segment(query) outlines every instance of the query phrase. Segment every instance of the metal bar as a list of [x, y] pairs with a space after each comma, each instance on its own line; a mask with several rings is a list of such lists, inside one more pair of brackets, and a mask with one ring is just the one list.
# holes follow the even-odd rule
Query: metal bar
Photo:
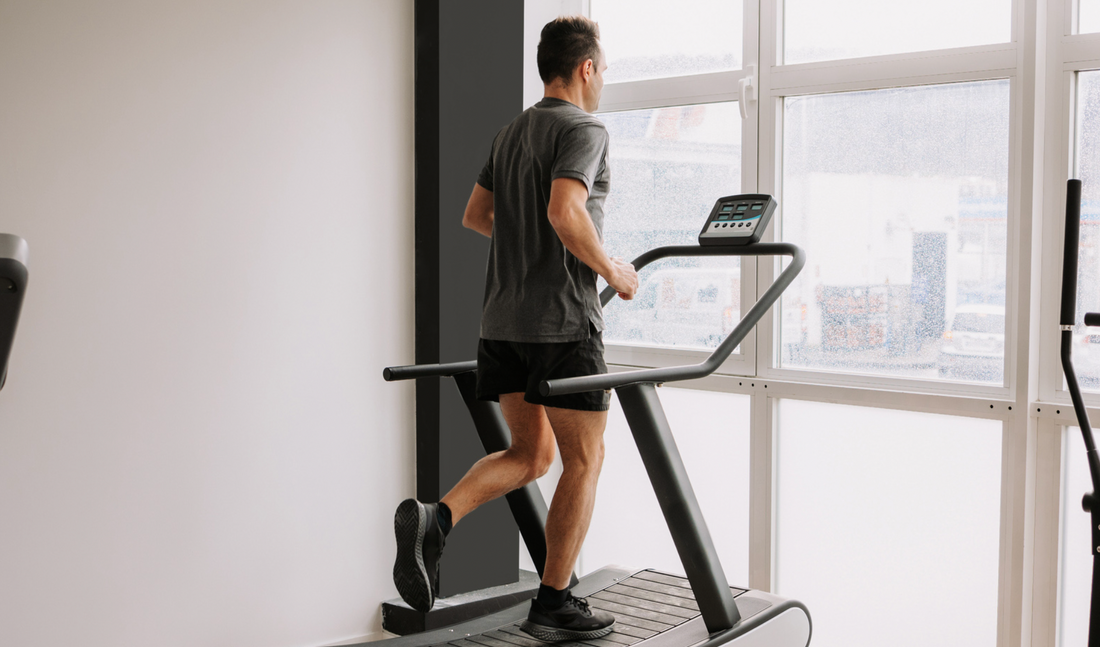
[[663, 513], [709, 633], [732, 628], [741, 618], [708, 529], [666, 417], [653, 384], [630, 384], [618, 388], [617, 393]]
[[477, 367], [476, 359], [471, 361], [440, 364], [424, 364], [389, 367], [384, 369], [383, 376], [386, 381], [394, 381], [430, 377], [446, 377], [469, 371], [476, 371]]
[[1081, 180], [1070, 179], [1067, 184], [1067, 195], [1060, 318], [1061, 336], [1060, 358], [1073, 405], [1084, 442], [1094, 492], [1087, 494], [1083, 501], [1086, 511], [1090, 512], [1092, 545], [1090, 550], [1094, 562], [1090, 610], [1089, 647], [1100, 647], [1100, 517], [1095, 508], [1096, 495], [1100, 493], [1100, 463], [1087, 411], [1082, 397], [1072, 361], [1072, 327], [1076, 325], [1076, 305], [1080, 220]]
[[800, 247], [787, 243], [762, 243], [740, 247], [661, 247], [636, 258], [636, 267], [643, 266], [654, 260], [668, 256], [700, 256], [719, 255], [752, 256], [791, 255], [792, 261], [788, 266], [750, 309], [726, 339], [701, 364], [655, 369], [645, 369], [633, 371], [543, 381], [540, 385], [540, 393], [545, 396], [611, 389], [627, 384], [644, 382], [661, 383], [701, 378], [713, 372], [719, 367], [782, 294], [805, 265], [805, 254]]

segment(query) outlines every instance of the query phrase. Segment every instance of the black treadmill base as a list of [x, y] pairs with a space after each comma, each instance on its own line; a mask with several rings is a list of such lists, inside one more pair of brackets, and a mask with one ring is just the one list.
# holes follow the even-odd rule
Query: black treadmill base
[[520, 570], [518, 582], [449, 597], [437, 599], [433, 608], [427, 613], [413, 609], [399, 598], [382, 602], [382, 626], [385, 631], [401, 636], [405, 636], [452, 625], [504, 610], [531, 599], [537, 595], [540, 579], [536, 573]]
[[[582, 578], [572, 591], [579, 597], [586, 597], [593, 608], [609, 611], [616, 616], [616, 630], [606, 637], [592, 640], [549, 643], [539, 641], [521, 631], [518, 626], [527, 616], [528, 604], [523, 602], [504, 610], [454, 625], [377, 642], [377, 647], [558, 647], [717, 647], [721, 645], [764, 644], [776, 647], [807, 647], [811, 631], [809, 614], [801, 603], [761, 592], [731, 587], [742, 620], [729, 630], [708, 634], [688, 579], [651, 570], [637, 571], [614, 567], [607, 567]], [[364, 647], [371, 643], [362, 643], [354, 647]]]

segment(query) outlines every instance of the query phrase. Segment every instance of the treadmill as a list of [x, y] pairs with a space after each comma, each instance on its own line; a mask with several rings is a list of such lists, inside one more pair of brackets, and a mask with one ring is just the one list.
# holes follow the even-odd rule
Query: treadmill
[[[788, 256], [789, 264], [718, 347], [700, 364], [549, 380], [540, 383], [540, 392], [546, 396], [596, 390], [615, 390], [649, 476], [687, 577], [657, 571], [608, 566], [575, 581], [573, 594], [587, 599], [591, 607], [610, 612], [617, 618], [614, 632], [600, 639], [546, 643], [521, 631], [519, 627], [529, 611], [529, 602], [447, 627], [380, 641], [387, 647], [546, 647], [552, 644], [574, 647], [715, 647], [729, 644], [738, 647], [807, 647], [812, 630], [809, 612], [802, 603], [761, 591], [729, 586], [655, 388], [663, 383], [702, 378], [717, 370], [800, 272], [806, 262], [803, 250], [790, 243], [759, 243], [777, 203], [770, 195], [752, 194], [719, 198], [699, 235], [699, 245], [658, 247], [632, 261], [637, 270], [659, 259], [674, 257], [747, 256]], [[507, 449], [511, 434], [497, 404], [475, 399], [477, 361], [390, 367], [382, 373], [387, 381], [441, 377], [453, 377], [487, 453]], [[505, 496], [540, 578], [546, 556], [545, 527], [547, 506], [535, 482]], [[599, 295], [605, 307], [616, 294], [610, 286]]]
[[29, 253], [28, 244], [21, 238], [14, 235], [0, 233], [0, 390], [6, 382], [8, 360], [10, 356], [27, 282], [28, 274], [27, 266]]

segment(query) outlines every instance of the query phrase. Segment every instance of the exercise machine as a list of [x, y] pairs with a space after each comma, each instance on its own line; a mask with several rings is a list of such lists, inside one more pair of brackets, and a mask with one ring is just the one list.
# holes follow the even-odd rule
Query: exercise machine
[[27, 243], [20, 237], [9, 234], [0, 234], [0, 390], [6, 382], [8, 361], [13, 344], [28, 277], [27, 267], [29, 251]]
[[[1061, 361], [1074, 408], [1085, 445], [1093, 491], [1085, 494], [1082, 500], [1082, 508], [1091, 515], [1091, 528], [1093, 565], [1088, 647], [1100, 647], [1100, 501], [1096, 498], [1100, 490], [1100, 463], [1087, 411], [1083, 400], [1071, 357], [1073, 332], [1076, 321], [1076, 307], [1081, 195], [1081, 180], [1072, 179], [1068, 181], [1064, 245], [1060, 320], [1061, 342]], [[1086, 326], [1100, 326], [1100, 313], [1086, 313], [1083, 319]]]
[[[759, 243], [777, 203], [770, 195], [753, 194], [722, 197], [713, 207], [695, 245], [658, 247], [632, 261], [637, 270], [664, 257], [790, 256], [788, 265], [731, 332], [702, 363], [544, 381], [539, 391], [546, 396], [597, 390], [615, 390], [647, 471], [687, 577], [645, 569], [603, 568], [579, 579], [572, 588], [575, 595], [587, 598], [591, 606], [616, 615], [616, 631], [604, 638], [557, 644], [617, 647], [636, 645], [659, 647], [732, 645], [738, 647], [806, 647], [811, 637], [811, 619], [805, 605], [766, 592], [729, 586], [655, 387], [665, 383], [702, 378], [718, 369], [800, 272], [806, 262], [803, 250], [790, 243]], [[386, 640], [386, 647], [546, 647], [544, 643], [520, 631], [519, 625], [526, 617], [530, 603], [526, 602], [456, 625]], [[511, 435], [497, 404], [475, 399], [477, 361], [445, 364], [388, 367], [382, 374], [387, 381], [443, 377], [453, 377], [487, 453], [507, 449]], [[537, 485], [532, 483], [505, 496], [540, 577], [546, 556], [545, 527], [547, 507]], [[600, 294], [604, 307], [616, 294], [610, 286]]]

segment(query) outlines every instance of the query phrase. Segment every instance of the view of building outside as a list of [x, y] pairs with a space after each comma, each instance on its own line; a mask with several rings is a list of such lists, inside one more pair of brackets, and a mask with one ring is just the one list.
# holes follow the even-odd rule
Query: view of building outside
[[679, 0], [674, 11], [669, 11], [668, 3], [662, 0], [591, 0], [591, 18], [600, 24], [601, 36], [609, 66], [605, 76], [606, 82], [610, 83], [733, 70], [741, 68], [743, 0]]
[[1075, 145], [1077, 176], [1082, 182], [1081, 227], [1080, 232], [1077, 301], [1077, 325], [1074, 332], [1072, 354], [1081, 389], [1093, 391], [1100, 391], [1100, 328], [1086, 328], [1082, 322], [1085, 312], [1100, 312], [1100, 72], [1083, 72], [1078, 74], [1076, 123], [1077, 129]]
[[805, 247], [808, 265], [781, 299], [780, 362], [783, 367], [1003, 384], [1004, 365], [1009, 139], [1009, 81], [982, 82], [788, 98], [784, 110], [781, 239]]
[[[647, 250], [666, 245], [693, 245], [718, 197], [740, 193], [740, 115], [735, 102], [599, 114], [610, 134], [611, 191], [605, 205], [604, 246], [609, 254], [631, 260]], [[638, 293], [633, 301], [614, 300], [605, 309], [605, 342], [713, 349], [740, 319], [740, 263], [736, 257], [700, 259], [668, 259], [655, 262], [640, 272]]]
[[783, 0], [784, 32], [784, 64], [793, 64], [1010, 42], [1012, 0], [924, 0], [918, 3], [884, 2], [880, 0]]

